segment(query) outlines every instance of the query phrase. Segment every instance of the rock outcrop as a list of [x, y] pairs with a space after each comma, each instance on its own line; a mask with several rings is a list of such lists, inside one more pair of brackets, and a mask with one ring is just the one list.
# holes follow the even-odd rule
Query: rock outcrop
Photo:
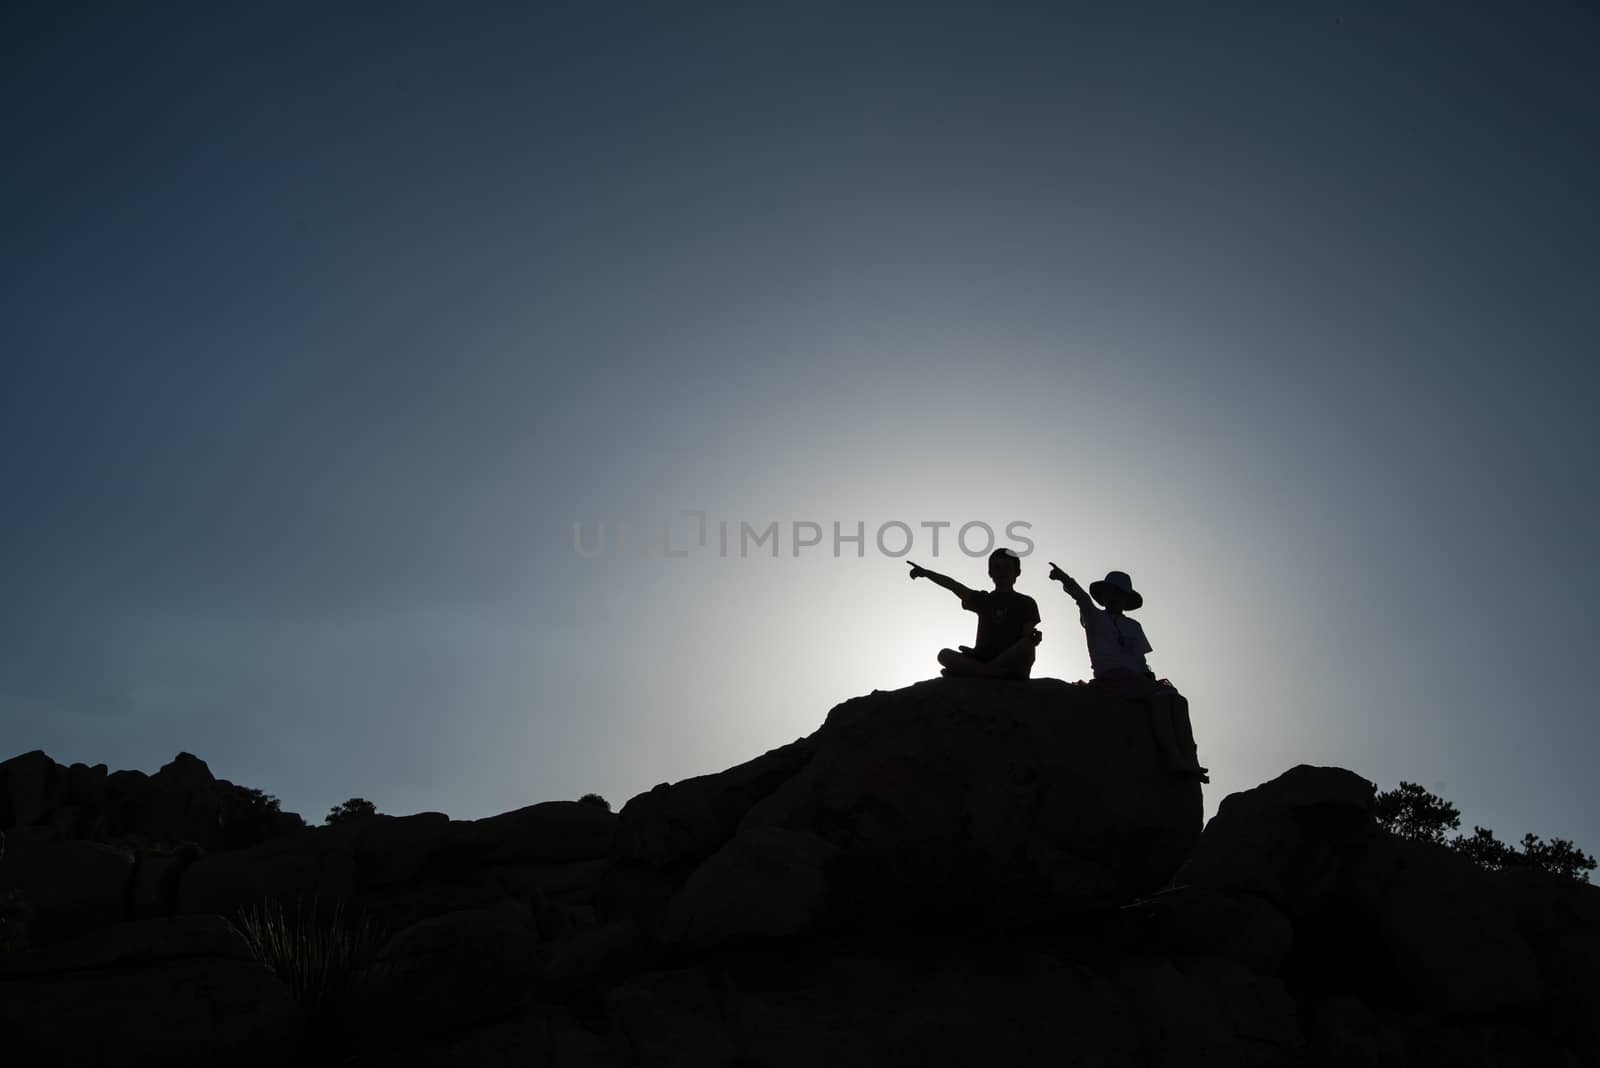
[[[1485, 873], [1446, 850], [1400, 841], [1376, 830], [1371, 783], [1343, 769], [1302, 767], [1224, 800], [1202, 834], [1200, 783], [1167, 770], [1146, 703], [1056, 681], [937, 680], [840, 704], [814, 734], [723, 772], [655, 787], [613, 814], [593, 805], [548, 801], [482, 820], [372, 816], [325, 828], [288, 827], [242, 848], [229, 847], [206, 795], [219, 792], [204, 763], [185, 755], [152, 776], [57, 765], [35, 752], [0, 765], [8, 845], [0, 888], [28, 899], [35, 949], [0, 956], [6, 1046], [40, 1064], [101, 1064], [153, 1056], [168, 1064], [267, 1061], [324, 1052], [349, 1064], [717, 1065], [914, 1064], [1299, 1065], [1600, 1064], [1600, 889], [1526, 873]], [[228, 920], [261, 899], [333, 901], [386, 936], [370, 957], [347, 964], [357, 990], [335, 1019], [301, 1013], [284, 984], [248, 956]]]
[[147, 851], [189, 842], [207, 849], [240, 848], [305, 825], [299, 815], [278, 811], [276, 802], [261, 793], [213, 776], [205, 762], [189, 753], [181, 753], [151, 776], [138, 771], [108, 772], [105, 764], [61, 766], [37, 749], [0, 763], [0, 830], [23, 828], [54, 831], [63, 838], [95, 841], [132, 851]]
[[1185, 859], [1201, 831], [1202, 801], [1199, 781], [1169, 773], [1155, 740], [1148, 701], [1104, 696], [1090, 687], [1048, 679], [1019, 682], [941, 679], [845, 702], [833, 710], [812, 741], [813, 754], [806, 765], [748, 810], [740, 824], [741, 831], [772, 827], [819, 834], [850, 854], [873, 856], [909, 851], [961, 859], [982, 882], [1024, 884], [1053, 900], [1117, 902], [1162, 886]]

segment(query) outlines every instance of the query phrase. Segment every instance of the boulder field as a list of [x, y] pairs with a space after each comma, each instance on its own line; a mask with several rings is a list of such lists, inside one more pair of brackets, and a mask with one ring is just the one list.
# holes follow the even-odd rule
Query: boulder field
[[[595, 804], [553, 800], [470, 822], [435, 813], [366, 817], [309, 829], [183, 754], [153, 775], [57, 764], [38, 751], [0, 763], [0, 925], [0, 1026], [6, 1051], [28, 1065], [279, 1063], [583, 1066], [1026, 1065], [1599, 1065], [1600, 889], [1529, 872], [1485, 872], [1446, 849], [1390, 837], [1373, 822], [1374, 784], [1345, 769], [1303, 766], [1224, 800], [1203, 830], [1200, 782], [1170, 770], [1155, 729], [1164, 699], [1110, 696], [1080, 684], [940, 679], [839, 704], [815, 733], [725, 771], [652, 788], [613, 813]], [[337, 916], [346, 957], [330, 954], [337, 996], [310, 996], [305, 978], [261, 963], [239, 930], [263, 901], [326, 926]]]

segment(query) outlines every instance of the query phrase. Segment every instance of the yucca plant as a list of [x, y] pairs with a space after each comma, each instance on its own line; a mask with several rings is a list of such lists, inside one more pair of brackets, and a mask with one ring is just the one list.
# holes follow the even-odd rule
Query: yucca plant
[[256, 959], [283, 981], [312, 1023], [324, 1023], [343, 1006], [355, 985], [373, 964], [384, 939], [384, 931], [372, 916], [350, 914], [340, 900], [328, 907], [315, 898], [296, 898], [291, 908], [276, 900], [267, 900], [241, 909], [234, 925]]

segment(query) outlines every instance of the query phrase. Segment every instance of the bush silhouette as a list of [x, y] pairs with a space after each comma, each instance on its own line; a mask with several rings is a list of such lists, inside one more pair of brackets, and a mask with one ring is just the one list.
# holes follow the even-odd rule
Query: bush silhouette
[[375, 962], [386, 934], [371, 916], [352, 916], [339, 901], [325, 907], [314, 897], [309, 900], [296, 899], [291, 910], [279, 901], [269, 899], [240, 910], [233, 925], [255, 959], [283, 981], [313, 1026], [324, 1027], [334, 1021], [346, 1006], [354, 989]]
[[353, 797], [332, 808], [324, 819], [324, 824], [330, 826], [377, 815], [377, 809], [373, 802], [357, 797]]
[[585, 804], [593, 805], [607, 811], [611, 811], [611, 805], [604, 797], [596, 793], [588, 793], [579, 798], [579, 802]]
[[306, 824], [298, 815], [281, 811], [279, 799], [260, 790], [219, 781], [217, 787], [222, 796], [221, 825], [219, 848], [229, 849], [246, 848], [279, 834], [303, 828]]
[[1447, 838], [1446, 833], [1459, 827], [1459, 811], [1453, 804], [1414, 783], [1401, 782], [1395, 789], [1378, 793], [1373, 813], [1382, 830], [1406, 839], [1446, 845], [1487, 870], [1530, 868], [1587, 884], [1590, 872], [1596, 868], [1596, 860], [1566, 839], [1554, 838], [1547, 842], [1537, 834], [1524, 834], [1520, 849], [1500, 841], [1492, 830], [1475, 825], [1472, 835], [1457, 835]]

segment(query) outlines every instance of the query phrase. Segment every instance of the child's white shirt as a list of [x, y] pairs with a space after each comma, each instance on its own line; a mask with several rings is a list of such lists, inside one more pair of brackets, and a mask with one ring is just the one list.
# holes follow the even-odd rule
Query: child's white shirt
[[1108, 671], [1129, 671], [1142, 674], [1148, 670], [1144, 655], [1153, 651], [1139, 623], [1123, 615], [1118, 616], [1097, 607], [1080, 608], [1080, 620], [1085, 629], [1092, 669], [1097, 673]]

